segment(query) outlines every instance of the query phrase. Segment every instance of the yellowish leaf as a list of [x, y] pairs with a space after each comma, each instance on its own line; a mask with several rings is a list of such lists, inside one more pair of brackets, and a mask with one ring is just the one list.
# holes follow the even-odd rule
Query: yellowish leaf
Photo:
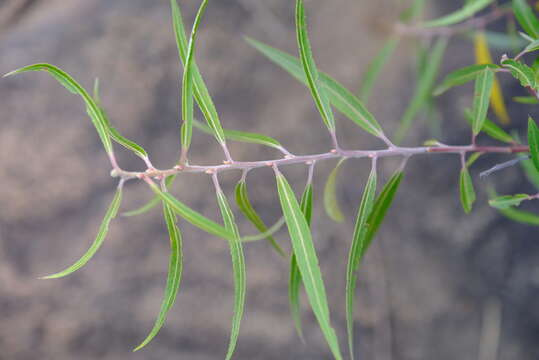
[[[510, 123], [509, 115], [508, 114], [503, 95], [499, 81], [495, 77], [490, 100], [493, 110], [500, 122], [505, 125]], [[492, 64], [493, 62], [488, 46], [485, 33], [481, 31], [475, 34], [474, 41], [476, 64]]]

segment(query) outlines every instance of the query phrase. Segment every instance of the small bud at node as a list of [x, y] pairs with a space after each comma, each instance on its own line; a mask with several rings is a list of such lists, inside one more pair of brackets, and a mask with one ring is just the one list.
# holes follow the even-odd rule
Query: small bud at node
[[275, 164], [272, 162], [266, 162], [265, 165], [269, 167], [271, 167]]
[[331, 149], [330, 152], [334, 154], [338, 152], [337, 151], [336, 149]]
[[210, 175], [213, 174], [214, 174], [214, 170], [213, 169], [209, 169], [205, 171], [205, 173]]

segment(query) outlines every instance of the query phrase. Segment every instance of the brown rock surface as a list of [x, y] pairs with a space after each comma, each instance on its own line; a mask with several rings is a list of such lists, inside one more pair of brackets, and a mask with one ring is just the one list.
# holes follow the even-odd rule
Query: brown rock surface
[[[57, 271], [79, 257], [91, 243], [114, 190], [107, 160], [81, 102], [45, 74], [33, 73], [0, 80], [2, 112], [0, 136], [0, 359], [222, 359], [227, 345], [233, 301], [231, 266], [226, 242], [207, 235], [187, 225], [182, 227], [185, 241], [185, 265], [180, 294], [163, 330], [147, 348], [134, 354], [129, 351], [146, 336], [158, 312], [166, 276], [168, 239], [158, 210], [137, 218], [117, 218], [103, 247], [85, 268], [64, 280], [38, 281], [36, 277]], [[458, 161], [453, 158], [431, 157], [412, 160], [395, 204], [363, 269], [356, 319], [359, 354], [365, 359], [425, 360], [477, 359], [483, 313], [488, 303], [499, 304], [503, 314], [499, 359], [529, 360], [538, 358], [539, 301], [539, 249], [532, 228], [503, 221], [486, 204], [485, 192], [480, 190], [479, 203], [473, 213], [466, 217], [459, 208], [457, 189]], [[179, 87], [180, 72], [166, 0], [104, 0], [13, 0], [0, 3], [0, 71], [4, 73], [34, 62], [50, 62], [63, 68], [89, 88], [95, 76], [100, 76], [103, 102], [113, 122], [124, 135], [144, 145], [158, 168], [172, 165], [178, 155]], [[241, 38], [244, 34], [294, 52], [293, 1], [220, 0], [211, 2], [200, 33], [197, 59], [226, 127], [261, 132], [278, 138], [294, 153], [325, 152], [330, 144], [307, 90], [248, 46]], [[296, 337], [288, 311], [286, 262], [275, 256], [264, 242], [246, 246], [248, 273], [247, 307], [235, 359], [329, 359], [329, 355], [311, 312], [303, 312], [307, 345], [302, 345]], [[393, 1], [312, 1], [308, 1], [310, 34], [318, 65], [354, 90], [358, 85], [361, 73], [384, 38], [383, 24], [392, 20], [397, 10]], [[344, 346], [344, 275], [353, 219], [369, 166], [365, 161], [351, 161], [345, 165], [340, 185], [340, 199], [348, 215], [345, 224], [333, 224], [324, 214], [321, 204], [323, 182], [333, 164], [324, 162], [317, 167], [314, 233], [328, 290], [333, 322]], [[408, 58], [407, 46], [402, 46], [377, 87], [370, 107], [390, 134], [411, 94], [413, 62]], [[209, 179], [200, 175], [187, 175], [178, 180], [173, 192], [196, 209], [217, 220], [217, 210]], [[470, 98], [470, 92], [453, 92], [440, 101], [443, 117], [444, 143], [464, 142], [468, 133], [457, 109]], [[279, 218], [274, 181], [268, 168], [249, 175], [251, 197], [268, 222]], [[338, 118], [339, 135], [346, 147], [367, 148], [381, 145], [345, 119]], [[211, 138], [196, 134], [192, 163], [214, 163], [223, 157]], [[127, 210], [144, 203], [152, 194], [141, 184], [128, 184], [122, 209]], [[233, 156], [238, 159], [269, 159], [279, 154], [254, 146], [232, 144]], [[467, 42], [455, 41], [445, 66], [449, 69], [472, 62]], [[520, 171], [514, 168], [496, 177], [506, 191], [527, 190]], [[298, 191], [304, 182], [305, 169], [298, 167], [285, 170]], [[429, 136], [427, 125], [419, 122], [409, 144], [418, 144]], [[141, 169], [139, 161], [123, 151], [119, 161], [125, 169]], [[238, 174], [223, 175], [224, 188], [230, 195]], [[397, 162], [385, 161], [380, 166], [386, 179]], [[186, 19], [192, 22], [196, 3], [184, 4]], [[244, 234], [254, 230], [242, 220]], [[282, 231], [278, 237], [284, 245], [288, 239]], [[485, 160], [481, 166], [489, 167], [496, 160]]]

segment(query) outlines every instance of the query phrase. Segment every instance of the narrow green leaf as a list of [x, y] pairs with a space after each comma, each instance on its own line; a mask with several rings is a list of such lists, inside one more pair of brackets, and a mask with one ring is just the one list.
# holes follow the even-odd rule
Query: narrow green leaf
[[93, 97], [100, 111], [109, 134], [113, 140], [122, 146], [131, 151], [138, 156], [144, 160], [148, 160], [148, 155], [144, 148], [132, 141], [128, 139], [121, 135], [117, 129], [113, 127], [105, 111], [100, 102], [99, 89], [99, 80], [96, 78], [94, 82], [94, 93]]
[[[235, 197], [237, 205], [240, 210], [244, 215], [261, 233], [267, 232], [269, 230], [265, 224], [252, 205], [249, 198], [247, 188], [246, 182], [242, 180], [235, 186]], [[274, 238], [270, 234], [267, 239], [269, 243], [275, 250], [280, 256], [286, 257], [286, 253], [284, 251]]]
[[[182, 152], [182, 156], [186, 156], [186, 155], [191, 143], [193, 120], [193, 67], [195, 48], [196, 36], [203, 15], [209, 1], [203, 0], [196, 15], [189, 40], [185, 62], [182, 84], [182, 117], [183, 121], [181, 134]], [[180, 161], [186, 161], [185, 157]]]
[[56, 66], [44, 63], [39, 63], [21, 68], [4, 75], [5, 77], [25, 72], [34, 71], [45, 71], [55, 78], [56, 80], [72, 93], [80, 95], [83, 99], [86, 105], [87, 111], [96, 129], [106, 151], [109, 155], [113, 153], [112, 144], [108, 134], [106, 122], [98, 106], [94, 100], [83, 87], [76, 82], [71, 76]]
[[477, 135], [481, 130], [485, 121], [487, 112], [489, 107], [489, 100], [492, 92], [492, 88], [494, 81], [494, 74], [492, 70], [487, 67], [482, 71], [481, 71], [476, 80], [475, 86], [473, 106], [473, 112], [472, 131], [474, 135]]
[[471, 177], [467, 168], [462, 168], [460, 174], [460, 179], [459, 183], [460, 191], [460, 197], [461, 203], [465, 213], [469, 213], [472, 209], [473, 204], [476, 199], [476, 195], [474, 190], [473, 183]]
[[[301, 273], [297, 263], [296, 255], [292, 252], [290, 260], [289, 292], [289, 302], [291, 315], [298, 335], [303, 343], [304, 341], [301, 320], [301, 312], [300, 308], [299, 295], [301, 283]], [[304, 215], [308, 225], [310, 226], [312, 214], [312, 201], [313, 195], [312, 184], [308, 183], [301, 197], [300, 206], [301, 210]]]
[[363, 242], [364, 246], [362, 246], [358, 258], [361, 259], [365, 254], [373, 240], [387, 213], [393, 202], [395, 196], [399, 188], [403, 178], [403, 172], [399, 170], [395, 172], [384, 186], [376, 199], [371, 212], [367, 221], [367, 232], [365, 236], [365, 240]]
[[171, 209], [177, 214], [193, 225], [213, 235], [229, 240], [235, 239], [235, 235], [231, 231], [209, 219], [189, 207], [168, 193], [162, 192], [157, 185], [153, 184], [149, 185], [156, 195], [170, 206]]
[[515, 206], [519, 206], [522, 201], [529, 200], [530, 196], [527, 194], [516, 194], [514, 195], [510, 195], [500, 196], [493, 199], [489, 200], [489, 205], [495, 208], [500, 209], [506, 209]]
[[447, 46], [448, 40], [443, 37], [437, 40], [430, 53], [430, 58], [429, 58], [424, 71], [420, 76], [412, 99], [400, 121], [400, 125], [395, 135], [395, 140], [397, 144], [401, 142], [411, 126], [414, 119], [429, 99], [444, 53]]
[[507, 208], [505, 209], [498, 209], [501, 214], [510, 219], [524, 224], [535, 226], [539, 226], [539, 216], [533, 213], [525, 211], [512, 208]]
[[[512, 144], [514, 143], [514, 139], [506, 132], [491, 120], [487, 118], [485, 118], [481, 131], [482, 131], [492, 138], [500, 141]], [[467, 121], [472, 125], [473, 119], [473, 115], [471, 109], [465, 109], [464, 114]]]
[[523, 104], [534, 105], [539, 104], [539, 100], [534, 96], [516, 96], [512, 98], [515, 102]]
[[399, 15], [399, 19], [404, 23], [409, 23], [419, 17], [420, 17], [424, 9], [426, 1], [424, 0], [414, 0], [412, 4]]
[[365, 187], [359, 207], [352, 242], [349, 253], [346, 277], [346, 317], [349, 349], [350, 355], [350, 359], [354, 359], [353, 332], [354, 334], [353, 323], [353, 311], [355, 292], [357, 281], [357, 276], [356, 272], [364, 252], [365, 243], [367, 231], [367, 220], [373, 208], [376, 190], [377, 178], [376, 168], [373, 165], [369, 178]]
[[303, 0], [296, 0], [296, 32], [299, 51], [301, 62], [312, 96], [326, 126], [330, 132], [334, 133], [335, 127], [334, 118], [329, 101], [323, 89], [319, 87], [318, 72], [312, 53], [310, 44], [307, 32], [307, 28]]
[[149, 343], [158, 333], [162, 327], [169, 311], [172, 307], [176, 299], [177, 294], [179, 290], [183, 266], [182, 237], [180, 230], [176, 224], [176, 217], [168, 205], [163, 202], [163, 214], [169, 235], [170, 243], [170, 253], [167, 280], [165, 291], [159, 314], [152, 329], [145, 339], [132, 351], [138, 351]]
[[[195, 61], [193, 61], [192, 67], [193, 87], [195, 99], [208, 124], [212, 130], [215, 138], [220, 144], [224, 144], [226, 140], [219, 118], [217, 111]], [[177, 0], [171, 0], [171, 5], [173, 25], [180, 61], [184, 64], [186, 63], [188, 48], [188, 41], [186, 36], [184, 24], [182, 18], [181, 11], [176, 1]]]
[[524, 50], [527, 53], [533, 52], [539, 50], [539, 40], [534, 40], [534, 41], [527, 45]]
[[469, 157], [466, 162], [465, 166], [468, 168], [469, 168], [477, 161], [479, 157], [483, 155], [483, 153], [477, 152], [469, 156]]
[[[321, 84], [325, 90], [331, 103], [336, 109], [363, 129], [375, 136], [380, 136], [383, 132], [381, 127], [373, 116], [365, 107], [357, 97], [356, 97], [342, 85], [325, 73], [319, 72], [319, 79]], [[296, 58], [286, 53], [257, 41], [246, 37], [246, 41], [276, 64], [292, 75], [292, 76], [307, 86], [307, 82], [300, 61]]]
[[513, 0], [512, 4], [514, 13], [519, 23], [526, 32], [528, 34], [535, 39], [539, 39], [539, 21], [535, 15], [533, 11], [529, 6], [526, 0]]
[[99, 249], [103, 243], [108, 231], [110, 223], [116, 216], [121, 203], [122, 195], [122, 186], [119, 186], [100, 226], [96, 238], [90, 247], [84, 255], [72, 265], [65, 269], [57, 273], [40, 278], [43, 279], [54, 279], [64, 277], [74, 272], [84, 266], [95, 254]]
[[336, 222], [340, 223], [344, 221], [344, 216], [342, 211], [338, 203], [337, 196], [337, 179], [340, 168], [345, 159], [341, 159], [337, 164], [328, 177], [327, 181], [324, 188], [324, 206], [327, 214], [330, 218]]
[[243, 241], [241, 242], [253, 242], [265, 239], [270, 236], [273, 236], [276, 232], [280, 230], [285, 223], [284, 217], [282, 217], [270, 227], [268, 229], [266, 232], [259, 233], [254, 235], [243, 236], [241, 240]]
[[[155, 195], [151, 200], [142, 206], [133, 210], [126, 212], [122, 213], [121, 216], [126, 217], [130, 217], [140, 215], [145, 213], [149, 211], [155, 207], [162, 202], [162, 201], [159, 196]], [[172, 175], [168, 177], [167, 177], [165, 181], [167, 188], [173, 183], [177, 175]]]
[[539, 129], [536, 124], [534, 120], [530, 117], [528, 119], [528, 140], [531, 158], [534, 165], [537, 170], [539, 170]]
[[428, 21], [421, 24], [422, 27], [438, 27], [451, 25], [460, 22], [469, 18], [489, 5], [494, 0], [475, 0], [467, 3], [461, 8], [451, 13], [434, 20]]
[[509, 69], [512, 75], [520, 82], [522, 86], [527, 88], [536, 89], [537, 84], [534, 71], [526, 65], [520, 62], [516, 61], [512, 59], [505, 59], [501, 62], [504, 68]]
[[226, 229], [235, 235], [228, 239], [229, 243], [234, 275], [235, 296], [234, 299], [234, 313], [232, 321], [231, 335], [227, 353], [226, 360], [231, 359], [236, 346], [245, 305], [246, 285], [246, 274], [244, 254], [239, 231], [235, 221], [233, 213], [225, 196], [221, 190], [217, 188], [217, 199]]
[[[239, 142], [248, 143], [259, 144], [278, 149], [282, 151], [283, 149], [281, 143], [271, 137], [256, 133], [245, 132], [241, 131], [231, 130], [225, 129], [224, 132], [226, 139]], [[198, 129], [205, 133], [209, 134], [213, 134], [212, 130], [205, 124], [199, 121], [195, 120], [193, 122], [193, 126]]]
[[364, 75], [359, 94], [359, 98], [366, 104], [367, 104], [373, 88], [376, 82], [381, 71], [391, 57], [395, 50], [399, 42], [399, 38], [394, 36], [389, 38], [367, 67], [367, 69]]
[[338, 342], [335, 332], [330, 323], [330, 318], [326, 292], [321, 273], [308, 222], [303, 214], [292, 189], [282, 174], [277, 172], [276, 177], [279, 197], [290, 235], [294, 252], [308, 298], [316, 318], [327, 342], [335, 359], [340, 360], [342, 359]]
[[461, 85], [473, 80], [486, 68], [496, 69], [500, 67], [493, 64], [477, 64], [469, 66], [454, 71], [450, 73], [444, 78], [443, 82], [434, 89], [433, 93], [434, 97], [440, 95], [445, 92], [452, 87]]

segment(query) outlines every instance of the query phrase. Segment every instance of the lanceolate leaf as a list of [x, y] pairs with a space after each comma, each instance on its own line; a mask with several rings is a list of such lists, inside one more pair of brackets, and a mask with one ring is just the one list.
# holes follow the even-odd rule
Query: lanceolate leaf
[[222, 191], [218, 188], [217, 193], [218, 202], [225, 226], [228, 231], [234, 234], [233, 238], [228, 238], [229, 242], [233, 268], [235, 290], [234, 311], [229, 346], [227, 351], [226, 360], [231, 359], [236, 346], [245, 304], [246, 286], [246, 275], [245, 262], [241, 240], [238, 228], [235, 221], [233, 213], [229, 205], [227, 200]]
[[163, 203], [163, 214], [166, 223], [170, 241], [170, 254], [167, 281], [164, 296], [159, 314], [152, 329], [144, 341], [133, 350], [135, 351], [139, 350], [148, 344], [158, 333], [162, 327], [169, 311], [172, 307], [175, 301], [180, 286], [183, 264], [182, 241], [182, 236], [180, 230], [176, 224], [176, 217], [170, 208], [166, 203]]
[[524, 104], [533, 105], [539, 104], [539, 100], [534, 96], [516, 96], [512, 98], [512, 100], [518, 103]]
[[324, 206], [327, 214], [330, 218], [336, 222], [340, 223], [344, 221], [344, 216], [340, 207], [338, 203], [337, 194], [337, 178], [339, 173], [340, 167], [344, 161], [342, 158], [337, 164], [330, 174], [325, 185], [324, 190]]
[[330, 104], [323, 89], [319, 87], [318, 72], [311, 50], [310, 43], [308, 37], [303, 0], [296, 0], [296, 29], [298, 46], [301, 62], [312, 96], [326, 126], [330, 132], [335, 132], [335, 126], [334, 119]]
[[393, 202], [394, 198], [403, 178], [403, 172], [399, 170], [395, 172], [384, 186], [378, 197], [377, 197], [367, 221], [367, 231], [364, 242], [358, 257], [360, 259], [364, 256], [376, 234], [386, 215]]
[[201, 214], [192, 209], [168, 193], [162, 192], [157, 185], [153, 184], [149, 186], [160, 198], [170, 206], [171, 210], [195, 226], [213, 235], [229, 240], [235, 239], [235, 234], [224, 227], [205, 217]]
[[492, 90], [494, 75], [491, 69], [485, 68], [478, 76], [476, 80], [475, 86], [473, 106], [473, 113], [472, 130], [474, 135], [477, 135], [481, 130], [485, 121], [489, 105], [489, 101]]
[[94, 93], [93, 97], [96, 104], [101, 112], [104, 121], [107, 127], [109, 134], [114, 141], [123, 146], [127, 149], [132, 151], [136, 155], [144, 160], [148, 160], [148, 155], [146, 151], [139, 145], [132, 141], [122, 136], [117, 129], [112, 126], [105, 111], [100, 102], [99, 89], [99, 80], [97, 77], [94, 82]]
[[[225, 138], [216, 109], [196, 63], [193, 61], [192, 67], [193, 87], [195, 99], [201, 110], [217, 141], [221, 144], [225, 144]], [[186, 36], [180, 8], [175, 0], [171, 0], [171, 5], [173, 25], [180, 61], [185, 65], [188, 51], [188, 41]]]
[[461, 85], [473, 80], [487, 67], [493, 69], [500, 68], [496, 65], [492, 64], [476, 64], [459, 69], [452, 72], [446, 76], [441, 84], [435, 88], [432, 95], [436, 96], [440, 95], [445, 92], [449, 89], [455, 86]]
[[394, 36], [389, 38], [381, 49], [369, 64], [365, 73], [363, 76], [363, 80], [359, 94], [359, 97], [366, 105], [367, 103], [373, 88], [380, 73], [382, 69], [387, 62], [391, 57], [395, 50], [399, 42], [399, 38]]
[[[319, 80], [333, 106], [351, 120], [366, 131], [375, 136], [380, 136], [383, 132], [381, 127], [373, 116], [365, 107], [359, 99], [334, 79], [325, 73], [319, 72]], [[252, 39], [246, 38], [249, 44], [254, 47], [271, 60], [288, 72], [299, 81], [306, 85], [307, 83], [300, 61], [296, 58], [286, 53]]]
[[395, 138], [396, 143], [400, 143], [411, 126], [414, 119], [418, 113], [428, 101], [435, 80], [448, 42], [446, 38], [439, 38], [433, 47], [423, 73], [420, 76], [415, 92], [412, 99], [400, 121], [400, 125], [396, 133]]
[[528, 88], [535, 89], [537, 85], [536, 83], [536, 79], [534, 71], [526, 65], [520, 62], [516, 61], [512, 59], [506, 59], [502, 61], [503, 67], [508, 68], [513, 76], [520, 81], [521, 85]]
[[203, 15], [207, 6], [208, 0], [203, 0], [201, 4], [195, 19], [189, 41], [187, 51], [182, 82], [182, 115], [183, 123], [181, 131], [182, 153], [183, 158], [180, 161], [185, 163], [186, 159], [187, 151], [190, 147], [192, 135], [193, 111], [193, 63], [194, 59], [196, 35]]
[[527, 0], [513, 0], [513, 7], [514, 13], [519, 23], [522, 27], [532, 38], [537, 39], [539, 38], [539, 21], [535, 15], [533, 11], [528, 5]]
[[[301, 274], [297, 262], [295, 254], [292, 252], [290, 263], [289, 290], [289, 302], [292, 319], [293, 319], [297, 333], [301, 340], [304, 341], [301, 320], [301, 315], [299, 297], [301, 282]], [[312, 213], [312, 199], [313, 195], [312, 188], [312, 184], [308, 183], [302, 195], [300, 205], [301, 210], [304, 215], [308, 225], [310, 226]]]
[[460, 187], [460, 197], [461, 203], [465, 213], [469, 213], [472, 209], [473, 204], [476, 199], [476, 195], [474, 190], [473, 183], [471, 177], [467, 168], [461, 169], [459, 185]]
[[[499, 120], [503, 124], [508, 124], [510, 121], [500, 84], [496, 77], [494, 77], [490, 102], [495, 113]], [[474, 38], [476, 62], [479, 64], [492, 64], [493, 62], [488, 45], [485, 33], [484, 31], [480, 31], [475, 34]]]
[[107, 128], [107, 124], [100, 109], [94, 100], [83, 87], [76, 82], [71, 76], [62, 70], [52, 65], [44, 63], [40, 63], [21, 68], [4, 75], [4, 77], [30, 71], [45, 71], [51, 75], [71, 93], [80, 95], [83, 99], [86, 105], [88, 113], [96, 129], [106, 151], [109, 155], [113, 153], [112, 145]]
[[[270, 137], [261, 134], [232, 130], [225, 129], [224, 132], [226, 139], [239, 142], [258, 144], [278, 149], [282, 152], [283, 147], [278, 141]], [[213, 133], [211, 129], [205, 124], [196, 120], [193, 120], [193, 126], [201, 131], [209, 134]]]
[[539, 216], [533, 213], [521, 210], [515, 209], [510, 207], [505, 209], [498, 209], [501, 214], [510, 219], [524, 224], [535, 226], [539, 226]]
[[317, 257], [308, 223], [290, 186], [282, 174], [277, 172], [276, 177], [280, 202], [286, 221], [291, 239], [294, 252], [308, 298], [316, 318], [335, 359], [340, 360], [342, 359], [337, 338], [334, 330], [331, 326], [327, 297]]
[[539, 170], [539, 129], [536, 124], [534, 120], [529, 116], [528, 123], [528, 140], [532, 161], [536, 169]]
[[[235, 197], [237, 205], [240, 210], [244, 215], [261, 233], [267, 232], [268, 228], [253, 207], [248, 196], [247, 186], [245, 181], [241, 180], [236, 186], [235, 191]], [[270, 244], [275, 250], [278, 254], [284, 257], [286, 256], [285, 252], [271, 235], [266, 238]]]
[[500, 209], [506, 209], [515, 206], [519, 206], [522, 201], [529, 200], [531, 197], [527, 194], [517, 194], [515, 195], [510, 195], [500, 196], [493, 199], [489, 200], [489, 205], [495, 208]]
[[530, 159], [525, 159], [527, 160], [522, 160], [520, 163], [529, 182], [535, 186], [535, 188], [539, 190], [539, 170], [538, 170]]
[[90, 247], [84, 255], [72, 265], [65, 269], [57, 273], [47, 276], [42, 277], [42, 279], [52, 279], [64, 277], [74, 272], [82, 267], [92, 258], [102, 245], [108, 232], [109, 226], [113, 218], [115, 218], [121, 203], [122, 195], [122, 186], [120, 185], [117, 189], [114, 197], [111, 203], [99, 228], [96, 238]]
[[428, 21], [422, 24], [423, 27], [435, 27], [446, 26], [454, 24], [462, 21], [472, 16], [477, 12], [483, 9], [490, 4], [494, 0], [476, 0], [474, 1], [470, 1], [463, 6], [462, 8], [435, 20]]
[[350, 358], [354, 360], [353, 331], [353, 311], [355, 291], [357, 280], [357, 276], [356, 272], [360, 262], [364, 249], [367, 231], [367, 221], [373, 207], [376, 189], [377, 178], [376, 169], [373, 165], [369, 178], [365, 187], [358, 211], [351, 247], [349, 253], [346, 277], [346, 317]]
[[[510, 144], [514, 143], [514, 139], [510, 135], [497, 125], [493, 122], [487, 118], [485, 118], [481, 131], [482, 131], [492, 138], [503, 142], [510, 143]], [[465, 109], [464, 115], [471, 125], [473, 121], [473, 115], [470, 109]]]

